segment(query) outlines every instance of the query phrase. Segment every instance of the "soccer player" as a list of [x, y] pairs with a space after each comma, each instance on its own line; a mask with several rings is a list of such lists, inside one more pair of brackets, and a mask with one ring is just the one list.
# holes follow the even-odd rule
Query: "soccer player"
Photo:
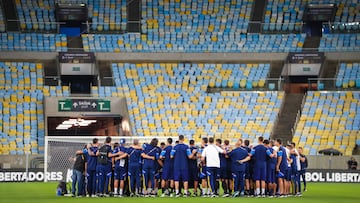
[[306, 191], [306, 180], [305, 175], [308, 164], [308, 162], [307, 158], [303, 153], [303, 149], [302, 147], [298, 147], [298, 151], [300, 156], [300, 165], [301, 167], [300, 174], [303, 181], [304, 187], [303, 191]]
[[[125, 146], [125, 139], [121, 139], [120, 141], [120, 145], [113, 150], [113, 154], [117, 154], [119, 155], [114, 158], [115, 165], [114, 172], [114, 180], [115, 178], [114, 185], [114, 190], [115, 196], [123, 197], [124, 186], [124, 182], [126, 178], [127, 174], [127, 155], [126, 153], [128, 149]], [[118, 191], [118, 187], [119, 185], [119, 189]]]
[[143, 163], [142, 170], [144, 177], [145, 188], [143, 188], [148, 190], [144, 191], [144, 195], [148, 195], [155, 196], [154, 190], [155, 188], [155, 173], [157, 169], [157, 165], [156, 163], [159, 157], [160, 152], [157, 147], [158, 143], [158, 139], [157, 138], [153, 138], [150, 143], [151, 144], [144, 144], [143, 147], [143, 151], [141, 155], [143, 159]]
[[[220, 164], [219, 175], [222, 182], [222, 187], [224, 192], [223, 197], [228, 197], [229, 195], [229, 187], [228, 189], [229, 184], [228, 180], [229, 178], [227, 173], [228, 171], [228, 167], [231, 167], [227, 165], [227, 159], [225, 154], [223, 153], [219, 155], [220, 157]], [[216, 138], [216, 145], [224, 150], [226, 149], [222, 148], [222, 140], [218, 138], [217, 140]], [[217, 187], [218, 189], [218, 185], [217, 183]]]
[[92, 196], [96, 194], [96, 183], [97, 181], [96, 176], [97, 156], [96, 156], [98, 149], [99, 144], [97, 138], [95, 138], [92, 140], [92, 144], [89, 144], [87, 148], [87, 162], [88, 160], [87, 167], [87, 192], [89, 196]]
[[271, 197], [275, 195], [276, 191], [276, 172], [275, 174], [276, 169], [277, 157], [277, 151], [273, 149], [274, 141], [264, 140], [264, 145], [270, 152], [273, 156], [267, 158], [267, 173], [266, 178], [267, 176], [267, 181], [269, 196]]
[[171, 152], [173, 148], [172, 143], [173, 142], [172, 138], [168, 138], [167, 141], [167, 145], [162, 151], [159, 158], [163, 160], [162, 179], [161, 183], [162, 191], [162, 197], [164, 197], [171, 194], [170, 193], [169, 187], [172, 188], [174, 187], [174, 180], [173, 182], [174, 174], [174, 161], [170, 156]]
[[[199, 170], [197, 160], [197, 156], [193, 156], [190, 160], [189, 158], [189, 180], [192, 181], [193, 181], [193, 188], [194, 186], [193, 196], [197, 196], [198, 183], [199, 177]], [[195, 142], [194, 140], [190, 140], [189, 143], [190, 151], [198, 151], [197, 147], [195, 146]]]
[[[265, 197], [265, 191], [266, 183], [265, 185], [267, 169], [266, 167], [267, 165], [267, 157], [273, 157], [273, 155], [269, 150], [267, 147], [265, 147], [263, 143], [264, 139], [261, 135], [258, 139], [258, 145], [253, 148], [250, 153], [253, 159], [254, 158], [255, 159], [254, 170], [254, 177], [256, 190], [255, 191], [255, 196], [260, 196]], [[261, 189], [261, 194], [260, 191], [260, 187]]]
[[[210, 188], [208, 188], [207, 172], [206, 165], [206, 160], [200, 162], [200, 167], [201, 167], [199, 175], [200, 180], [201, 179], [202, 195], [203, 197], [207, 197], [205, 196], [210, 195]], [[200, 159], [201, 160], [201, 155], [205, 147], [208, 146], [208, 139], [207, 137], [203, 137], [201, 141], [201, 148], [199, 149]]]
[[297, 196], [301, 196], [301, 190], [300, 173], [301, 169], [300, 162], [300, 157], [298, 152], [296, 148], [296, 146], [294, 142], [292, 142], [291, 145], [291, 156], [292, 162], [291, 166], [292, 170], [293, 191], [293, 194]]
[[282, 141], [281, 139], [277, 139], [275, 143], [275, 147], [276, 146], [278, 150], [277, 155], [277, 161], [276, 170], [278, 178], [278, 182], [279, 194], [281, 196], [285, 195], [285, 189], [287, 185], [287, 183], [285, 179], [285, 174], [287, 173], [287, 169], [288, 165], [287, 158], [286, 150], [282, 145]]
[[128, 159], [128, 172], [130, 184], [130, 192], [131, 192], [130, 196], [139, 196], [141, 185], [141, 165], [142, 161], [141, 154], [143, 153], [143, 149], [139, 145], [139, 140], [135, 139], [133, 141], [133, 145], [129, 147], [127, 151]]
[[82, 192], [84, 192], [84, 175], [86, 174], [87, 168], [87, 161], [86, 156], [83, 152], [87, 153], [86, 150], [86, 145], [83, 150], [80, 150], [76, 152], [76, 156], [74, 159], [73, 171], [72, 178], [72, 195], [74, 198], [76, 191], [76, 184], [77, 186], [77, 196], [83, 196], [86, 195]]
[[231, 161], [231, 165], [232, 175], [234, 179], [234, 192], [233, 197], [236, 197], [240, 195], [243, 196], [245, 188], [244, 189], [245, 182], [246, 160], [245, 160], [248, 156], [248, 151], [243, 147], [242, 146], [242, 139], [239, 139], [235, 145], [235, 149], [229, 152], [228, 157], [229, 157]]
[[[249, 161], [244, 163], [245, 165], [245, 194], [248, 195], [253, 194], [253, 172], [254, 162], [253, 160], [249, 160]], [[242, 147], [247, 150], [248, 153], [252, 152], [251, 151], [250, 145], [250, 141], [248, 140], [244, 140], [244, 143]]]
[[201, 156], [201, 161], [205, 161], [206, 158], [206, 161], [207, 174], [209, 177], [210, 186], [212, 191], [211, 197], [216, 197], [218, 196], [217, 192], [216, 183], [217, 176], [219, 172], [220, 166], [220, 160], [219, 153], [226, 153], [224, 150], [214, 144], [214, 138], [210, 136], [209, 141], [209, 145], [206, 147], [204, 149]]
[[[232, 193], [233, 188], [234, 188], [233, 184], [232, 169], [231, 170], [232, 163], [231, 159], [227, 157], [226, 160], [227, 161], [226, 174], [227, 179], [225, 179], [225, 181], [227, 185], [229, 195], [233, 194]], [[230, 141], [228, 140], [224, 140], [224, 145], [223, 147], [226, 152], [230, 152], [231, 150]]]
[[188, 159], [190, 159], [196, 154], [196, 150], [195, 149], [192, 153], [189, 148], [188, 145], [184, 144], [184, 136], [180, 134], [179, 139], [179, 144], [176, 145], [171, 152], [171, 156], [174, 160], [174, 175], [175, 187], [176, 197], [180, 197], [180, 180], [182, 180], [184, 189], [185, 196], [188, 196], [188, 182], [189, 178], [188, 169]]
[[109, 183], [112, 173], [112, 157], [115, 157], [116, 155], [112, 153], [111, 141], [111, 137], [107, 137], [106, 136], [104, 145], [100, 147], [98, 151], [97, 152], [98, 160], [97, 160], [99, 167], [98, 182], [99, 186], [99, 190], [100, 196], [108, 196], [109, 191], [108, 190]]

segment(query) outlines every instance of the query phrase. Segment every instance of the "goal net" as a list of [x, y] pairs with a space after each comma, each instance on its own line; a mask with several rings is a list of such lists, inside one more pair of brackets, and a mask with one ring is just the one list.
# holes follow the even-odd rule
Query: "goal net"
[[[73, 159], [77, 150], [81, 150], [87, 144], [92, 142], [93, 138], [98, 138], [100, 144], [104, 143], [106, 136], [45, 136], [44, 171], [45, 176], [44, 181], [63, 181], [70, 182], [72, 173]], [[131, 145], [134, 139], [138, 139], [140, 143], [149, 143], [154, 137], [141, 137], [133, 136], [129, 137], [112, 136], [112, 143], [120, 142], [120, 139], [125, 139], [127, 145]], [[159, 145], [162, 142], [166, 142], [167, 137], [156, 137], [159, 141]], [[172, 137], [174, 141], [178, 138], [176, 137]]]

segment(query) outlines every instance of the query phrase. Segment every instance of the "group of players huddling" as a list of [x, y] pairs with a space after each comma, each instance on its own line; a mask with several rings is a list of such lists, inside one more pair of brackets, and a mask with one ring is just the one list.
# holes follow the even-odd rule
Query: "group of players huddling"
[[[184, 136], [181, 134], [174, 145], [172, 138], [167, 138], [167, 144], [163, 143], [159, 146], [158, 139], [154, 138], [151, 142], [140, 145], [139, 140], [135, 139], [131, 146], [125, 147], [125, 140], [121, 138], [120, 143], [111, 144], [111, 137], [107, 137], [104, 144], [100, 146], [96, 138], [81, 151], [86, 157], [87, 162], [86, 173], [86, 191], [78, 191], [78, 196], [83, 196], [102, 197], [112, 195], [119, 197], [127, 195], [134, 196], [149, 196], [154, 197], [158, 195], [158, 187], [162, 190], [160, 197], [172, 196], [176, 197], [187, 196], [219, 197], [220, 181], [223, 191], [222, 197], [252, 196], [257, 197], [286, 197], [292, 195], [301, 196], [301, 188], [300, 175], [304, 182], [304, 191], [306, 190], [305, 171], [307, 164], [306, 156], [302, 154], [302, 147], [296, 149], [294, 143], [283, 147], [281, 139], [273, 141], [265, 140], [259, 136], [257, 146], [251, 146], [248, 140], [239, 139], [232, 147], [227, 139], [222, 143], [222, 139], [203, 138], [200, 146], [195, 146], [194, 140], [190, 140], [188, 145], [184, 143]], [[112, 176], [114, 180], [112, 191], [108, 188]], [[189, 187], [193, 188], [190, 194]], [[124, 190], [129, 190], [128, 195]]]

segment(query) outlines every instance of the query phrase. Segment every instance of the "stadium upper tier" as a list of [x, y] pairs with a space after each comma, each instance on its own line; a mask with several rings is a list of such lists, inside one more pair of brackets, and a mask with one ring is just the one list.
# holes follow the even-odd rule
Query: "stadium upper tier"
[[360, 64], [358, 63], [340, 63], [340, 65], [336, 78], [336, 87], [348, 88], [352, 88], [357, 87], [355, 88], [360, 88]]
[[323, 34], [323, 35], [320, 42], [319, 51], [322, 52], [333, 52], [354, 51], [360, 51], [360, 34]]
[[21, 30], [44, 30], [48, 31], [52, 30], [56, 30], [57, 26], [55, 16], [55, 1], [47, 0], [15, 0], [16, 5], [16, 9], [18, 14], [20, 25]]
[[167, 32], [186, 33], [190, 35], [193, 33], [198, 33], [206, 36], [215, 33], [223, 33], [225, 34], [230, 32], [241, 33], [246, 33], [251, 15], [251, 12], [253, 4], [253, 0], [206, 0], [202, 1], [184, 0], [183, 1], [177, 0], [164, 1], [162, 0], [142, 0], [142, 17], [141, 24], [143, 33], [163, 33]]
[[[127, 22], [127, 13], [126, 0], [61, 0], [57, 2], [64, 3], [85, 3], [88, 7], [88, 16], [90, 19], [91, 24], [90, 29], [97, 31], [105, 31], [126, 30]], [[55, 5], [56, 1], [48, 0], [15, 0], [20, 23], [21, 30], [40, 30], [44, 31], [55, 30], [57, 29], [57, 23], [55, 17]]]
[[6, 28], [5, 23], [5, 18], [3, 12], [2, 0], [1, 2], [0, 0], [0, 32], [5, 32]]
[[360, 0], [351, 0], [347, 1], [335, 0], [273, 0], [268, 2], [265, 11], [264, 23], [263, 28], [266, 31], [299, 31], [302, 26], [302, 20], [305, 8], [307, 4], [335, 4], [337, 7], [332, 29], [341, 31], [346, 30], [360, 30], [360, 17], [359, 10]]
[[0, 51], [41, 51], [54, 52], [67, 51], [67, 39], [65, 35], [59, 34], [47, 34], [25, 33], [0, 33], [0, 41], [1, 39], [0, 47]]
[[120, 35], [114, 35], [96, 34], [98, 35], [88, 34], [82, 35], [84, 50], [94, 52], [291, 52], [289, 51], [297, 52], [301, 51], [305, 40], [306, 34], [288, 34], [284, 35], [276, 34], [269, 35], [257, 34], [221, 33], [223, 34], [213, 33], [210, 35], [202, 35], [199, 33], [175, 33], [167, 32], [165, 33], [150, 33], [146, 34], [128, 33]]
[[[169, 136], [179, 134], [183, 134], [198, 141], [204, 135], [221, 137], [231, 139], [243, 138], [254, 140], [256, 136], [263, 135], [267, 138], [269, 138], [280, 109], [283, 98], [283, 92], [236, 92], [208, 93], [206, 92], [211, 80], [230, 77], [235, 73], [234, 69], [242, 69], [238, 66], [226, 64], [196, 64], [146, 63], [138, 64], [120, 63], [112, 64], [113, 74], [118, 91], [127, 97], [130, 119], [133, 129], [133, 133], [139, 136]], [[261, 72], [267, 68], [260, 64], [255, 67]]]
[[300, 118], [295, 130], [293, 141], [300, 146], [304, 146], [305, 154], [316, 155], [319, 150], [327, 148], [334, 148], [339, 150], [346, 155], [352, 155], [352, 151], [357, 143], [360, 143], [360, 105], [359, 101], [360, 97], [360, 92], [352, 91], [346, 91], [342, 92], [308, 92]]
[[127, 27], [127, 0], [100, 0], [102, 1], [96, 0], [62, 0], [59, 2], [68, 3], [85, 3], [88, 7], [88, 16], [90, 19], [90, 29], [94, 31], [121, 31], [119, 30], [125, 31]]

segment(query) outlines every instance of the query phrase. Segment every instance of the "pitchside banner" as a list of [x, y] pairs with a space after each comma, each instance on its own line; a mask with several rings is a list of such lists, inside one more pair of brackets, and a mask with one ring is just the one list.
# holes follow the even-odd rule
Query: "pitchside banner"
[[310, 169], [306, 171], [305, 177], [306, 181], [311, 182], [325, 182], [346, 183], [360, 183], [360, 171], [356, 170], [352, 171], [348, 170], [326, 170], [314, 169], [310, 170]]

